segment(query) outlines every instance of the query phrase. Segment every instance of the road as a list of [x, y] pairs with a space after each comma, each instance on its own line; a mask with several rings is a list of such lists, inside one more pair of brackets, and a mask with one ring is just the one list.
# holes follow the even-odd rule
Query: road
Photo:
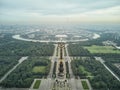
[[72, 71], [71, 66], [71, 61], [68, 51], [68, 47], [67, 49], [68, 44], [66, 44], [65, 47], [66, 55], [65, 59], [66, 59], [67, 62], [68, 60], [68, 64], [69, 70], [70, 78], [75, 78], [75, 77]]
[[96, 60], [100, 62], [102, 63], [100, 64], [103, 64], [106, 69], [119, 81], [120, 83], [120, 78], [110, 69], [106, 66], [104, 62], [106, 62], [100, 57], [95, 57]]
[[[27, 41], [34, 42], [47, 42], [45, 43], [51, 42], [56, 43], [60, 41], [56, 40], [38, 40], [32, 39], [24, 38], [19, 35], [13, 35], [12, 38], [19, 40]], [[88, 41], [90, 39], [86, 38], [83, 38], [85, 39], [72, 40], [62, 41], [65, 42], [75, 42], [84, 41]], [[98, 34], [94, 33], [93, 37], [91, 38], [96, 39], [100, 37], [100, 35]], [[26, 33], [26, 34], [34, 32], [35, 32], [37, 31], [34, 31], [30, 32]]]
[[57, 44], [55, 44], [54, 54], [53, 55], [51, 61], [51, 66], [49, 74], [47, 78], [52, 78], [53, 70], [54, 66], [54, 62], [58, 60], [57, 56], [56, 58], [57, 50]]
[[11, 69], [0, 79], [0, 83], [7, 78], [7, 76], [19, 66], [23, 61], [27, 60], [28, 56], [24, 57], [21, 57], [16, 65]]
[[54, 66], [54, 62], [57, 61], [56, 52], [57, 54], [57, 44], [53, 44], [55, 45], [54, 53], [51, 60], [51, 66], [50, 71], [48, 77], [48, 78], [52, 78], [52, 75]]
[[71, 64], [71, 59], [68, 52], [68, 47], [67, 49], [68, 45], [67, 43], [65, 46], [66, 55], [65, 59], [67, 59], [65, 60], [69, 62], [68, 63], [69, 67], [68, 65], [69, 69], [70, 79], [68, 81], [70, 85], [71, 90], [83, 90], [82, 83], [81, 85], [81, 80], [79, 79], [75, 79], [75, 77], [72, 71]]

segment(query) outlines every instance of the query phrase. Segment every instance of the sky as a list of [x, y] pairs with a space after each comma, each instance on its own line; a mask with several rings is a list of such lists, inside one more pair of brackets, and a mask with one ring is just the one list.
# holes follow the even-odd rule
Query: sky
[[120, 23], [120, 0], [0, 0], [0, 23]]

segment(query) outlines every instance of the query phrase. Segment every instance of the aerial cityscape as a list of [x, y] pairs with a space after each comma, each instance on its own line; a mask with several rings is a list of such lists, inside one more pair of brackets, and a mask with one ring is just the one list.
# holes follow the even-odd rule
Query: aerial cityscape
[[13, 0], [1, 0], [0, 3], [0, 90], [120, 90], [120, 11], [120, 4], [119, 0], [83, 0], [57, 0], [59, 1], [51, 0], [19, 0], [21, 1]]

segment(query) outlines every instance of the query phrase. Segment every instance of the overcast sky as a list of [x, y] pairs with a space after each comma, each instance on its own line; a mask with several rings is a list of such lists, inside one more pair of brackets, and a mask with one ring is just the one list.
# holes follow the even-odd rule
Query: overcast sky
[[0, 0], [0, 23], [77, 23], [75, 22], [81, 23], [85, 22], [94, 23], [98, 22], [101, 23], [109, 23], [107, 22], [114, 23], [120, 23], [120, 0]]

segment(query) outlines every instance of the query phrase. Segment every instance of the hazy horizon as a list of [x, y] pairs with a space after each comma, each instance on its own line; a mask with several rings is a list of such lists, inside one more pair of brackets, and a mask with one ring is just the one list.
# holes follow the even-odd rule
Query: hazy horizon
[[11, 24], [9, 23], [18, 24], [26, 23], [30, 24], [49, 23], [120, 23], [120, 11], [119, 13], [120, 8], [120, 4], [119, 0], [56, 0], [18, 0], [1, 0], [0, 3], [0, 23], [3, 24]]

